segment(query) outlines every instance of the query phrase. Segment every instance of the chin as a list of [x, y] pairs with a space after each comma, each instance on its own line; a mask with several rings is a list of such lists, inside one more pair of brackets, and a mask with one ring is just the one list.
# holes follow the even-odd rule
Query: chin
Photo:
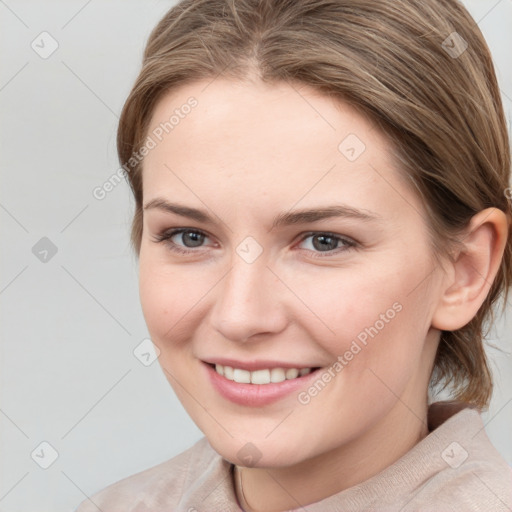
[[261, 440], [257, 435], [252, 439], [248, 436], [242, 440], [239, 438], [230, 438], [223, 432], [220, 437], [214, 436], [210, 436], [205, 434], [210, 444], [216, 452], [229, 462], [239, 466], [267, 468], [276, 468], [292, 466], [301, 462], [309, 457], [300, 451], [304, 446], [304, 442], [299, 442], [287, 443], [285, 439], [279, 438], [272, 440]]

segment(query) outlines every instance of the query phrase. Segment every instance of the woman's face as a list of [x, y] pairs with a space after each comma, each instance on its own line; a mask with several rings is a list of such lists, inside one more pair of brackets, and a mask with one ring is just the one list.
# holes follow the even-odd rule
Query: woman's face
[[[233, 463], [271, 467], [288, 466], [337, 449], [347, 449], [364, 439], [400, 436], [403, 425], [420, 424], [426, 413], [427, 386], [439, 335], [430, 322], [441, 294], [442, 274], [433, 257], [423, 206], [392, 163], [386, 138], [369, 121], [346, 104], [329, 99], [306, 86], [272, 85], [215, 80], [194, 83], [171, 92], [158, 103], [152, 117], [143, 172], [143, 233], [140, 254], [140, 297], [149, 332], [160, 353], [159, 362], [184, 407], [217, 451]], [[222, 376], [213, 369], [214, 362], [228, 368]], [[296, 376], [293, 368], [317, 371]]]

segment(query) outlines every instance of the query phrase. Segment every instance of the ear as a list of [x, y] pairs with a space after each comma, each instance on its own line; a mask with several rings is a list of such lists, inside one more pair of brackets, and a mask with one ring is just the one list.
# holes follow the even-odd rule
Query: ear
[[432, 327], [447, 331], [453, 331], [461, 328], [470, 322], [476, 314], [488, 295], [493, 281], [499, 269], [506, 244], [508, 232], [508, 218], [504, 212], [495, 208], [488, 208], [481, 211], [472, 218], [468, 227], [460, 238], [462, 246], [454, 256], [453, 260], [447, 263], [448, 267], [442, 289], [442, 295], [438, 303], [432, 319]]

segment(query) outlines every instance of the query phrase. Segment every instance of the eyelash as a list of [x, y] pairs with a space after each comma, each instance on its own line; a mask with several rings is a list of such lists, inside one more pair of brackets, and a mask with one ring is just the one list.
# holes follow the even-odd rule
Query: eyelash
[[[349, 238], [337, 235], [330, 232], [317, 231], [305, 233], [298, 243], [301, 243], [308, 238], [321, 235], [333, 238], [345, 244], [346, 246], [328, 251], [323, 254], [320, 252], [316, 252], [305, 249], [303, 249], [313, 253], [312, 258], [322, 258], [332, 256], [357, 247], [358, 243]], [[203, 235], [208, 238], [208, 235], [200, 230], [189, 228], [178, 228], [171, 230], [162, 232], [155, 236], [153, 241], [157, 243], [165, 243], [171, 251], [181, 254], [188, 255], [197, 252], [195, 249], [184, 249], [180, 246], [169, 240], [177, 234], [189, 232]]]

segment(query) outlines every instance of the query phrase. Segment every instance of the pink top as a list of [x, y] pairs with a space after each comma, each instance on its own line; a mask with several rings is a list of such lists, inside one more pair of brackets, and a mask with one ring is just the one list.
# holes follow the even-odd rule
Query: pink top
[[[481, 416], [476, 409], [465, 408], [450, 417], [393, 464], [368, 480], [315, 503], [296, 510], [311, 512], [348, 512], [352, 511], [399, 512], [425, 511], [434, 512], [462, 512], [471, 511], [492, 512], [512, 512], [512, 470], [491, 443], [486, 434]], [[233, 465], [215, 452], [205, 437], [190, 448], [170, 460], [114, 483], [81, 503], [76, 512], [183, 512], [233, 512], [242, 510], [236, 499], [233, 477]]]

